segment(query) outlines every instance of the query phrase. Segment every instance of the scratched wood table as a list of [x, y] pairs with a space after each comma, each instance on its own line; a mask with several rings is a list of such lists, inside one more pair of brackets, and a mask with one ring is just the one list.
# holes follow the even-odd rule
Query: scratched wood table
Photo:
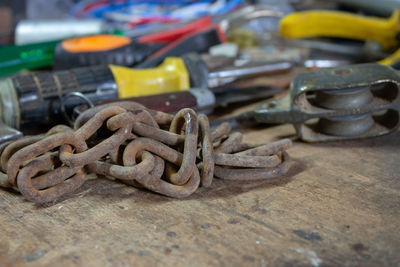
[[[400, 132], [392, 135], [368, 140], [319, 144], [308, 144], [296, 142], [289, 152], [294, 160], [289, 174], [279, 179], [253, 182], [234, 182], [215, 179], [210, 189], [201, 189], [189, 198], [182, 200], [172, 199], [104, 179], [88, 181], [80, 190], [49, 207], [38, 206], [23, 199], [21, 195], [0, 189], [0, 265], [5, 266], [52, 266], [69, 265], [102, 266], [126, 265], [141, 266], [165, 265], [172, 266], [325, 266], [398, 266], [400, 259]], [[294, 133], [289, 125], [265, 129], [254, 129], [245, 133], [246, 140], [253, 143], [266, 142]]]

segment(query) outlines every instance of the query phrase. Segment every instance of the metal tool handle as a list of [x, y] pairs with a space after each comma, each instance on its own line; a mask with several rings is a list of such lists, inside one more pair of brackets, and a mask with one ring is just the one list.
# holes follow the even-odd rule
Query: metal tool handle
[[[47, 72], [43, 72], [35, 74], [22, 75], [14, 76], [9, 84], [15, 92], [16, 98], [12, 105], [19, 108], [19, 116], [15, 118], [9, 125], [16, 128], [37, 127], [40, 125], [52, 125], [62, 118], [61, 113], [61, 97], [70, 92], [80, 92], [93, 102], [96, 102], [112, 98], [117, 98], [118, 94], [112, 73], [107, 66], [91, 67], [79, 68], [67, 71]], [[83, 99], [74, 98], [74, 101], [68, 101], [64, 103], [66, 112], [70, 112], [74, 106], [84, 103]], [[2, 89], [0, 92], [2, 101], [5, 97]]]

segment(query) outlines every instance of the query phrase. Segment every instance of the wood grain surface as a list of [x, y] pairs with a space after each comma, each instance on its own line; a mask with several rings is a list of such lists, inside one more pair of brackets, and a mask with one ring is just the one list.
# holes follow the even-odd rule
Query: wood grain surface
[[[251, 182], [239, 182], [214, 179], [211, 188], [201, 189], [189, 198], [179, 201], [102, 178], [88, 181], [80, 190], [49, 206], [38, 206], [23, 199], [20, 194], [0, 189], [0, 266], [71, 266], [75, 265], [94, 266], [155, 266], [339, 266], [399, 266], [400, 258], [400, 149], [400, 132], [392, 135], [368, 140], [319, 144], [294, 143], [294, 147], [288, 151], [294, 160], [289, 175], [279, 179]], [[245, 138], [250, 143], [263, 143], [293, 134], [291, 126], [281, 126], [267, 129], [254, 129], [246, 133]]]

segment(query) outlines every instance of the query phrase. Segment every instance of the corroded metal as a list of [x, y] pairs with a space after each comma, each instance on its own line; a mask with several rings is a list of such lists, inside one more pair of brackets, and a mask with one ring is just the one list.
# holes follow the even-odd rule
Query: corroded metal
[[1, 160], [0, 186], [14, 188], [23, 194], [25, 198], [37, 203], [53, 202], [63, 196], [76, 190], [86, 181], [86, 171], [119, 180], [126, 184], [149, 190], [169, 197], [182, 198], [193, 194], [199, 186], [207, 187], [211, 185], [214, 176], [223, 179], [244, 180], [264, 179], [284, 175], [289, 167], [289, 157], [285, 151], [290, 147], [291, 141], [286, 139], [270, 144], [254, 147], [242, 142], [242, 133], [230, 133], [231, 127], [227, 124], [223, 124], [214, 131], [210, 130], [208, 118], [204, 114], [197, 115], [192, 109], [183, 109], [175, 115], [149, 110], [138, 104], [130, 103], [101, 106], [83, 113], [78, 117], [74, 130], [66, 126], [53, 127], [47, 134], [23, 138], [2, 144], [0, 148]]
[[232, 180], [242, 180], [249, 181], [254, 180], [275, 178], [286, 174], [289, 169], [290, 165], [290, 157], [286, 152], [282, 152], [281, 163], [276, 166], [268, 168], [229, 168], [220, 166], [216, 166], [214, 175], [219, 178], [223, 179]]
[[211, 185], [214, 171], [214, 163], [213, 146], [211, 138], [211, 134], [208, 117], [201, 113], [198, 117], [200, 130], [199, 135], [201, 141], [200, 145], [202, 154], [201, 156], [202, 162], [200, 170], [201, 176], [201, 184], [203, 187], [207, 187]]
[[[65, 194], [73, 192], [83, 184], [85, 180], [85, 174], [82, 169], [78, 168], [62, 167], [50, 172], [53, 175], [47, 175], [46, 177], [40, 176], [32, 179], [38, 172], [53, 167], [57, 156], [47, 154], [34, 159], [21, 169], [18, 175], [17, 183], [18, 185], [18, 190], [23, 194], [25, 198], [36, 203], [45, 203], [54, 201]], [[46, 182], [42, 185], [33, 183], [36, 179], [40, 179]], [[49, 187], [51, 179], [59, 180], [55, 185]]]
[[196, 161], [197, 144], [198, 134], [198, 122], [196, 113], [192, 109], [186, 108], [178, 112], [172, 121], [169, 130], [174, 133], [178, 133], [184, 129], [186, 136], [183, 151], [184, 155], [179, 169], [175, 172], [167, 170], [167, 178], [173, 183], [177, 185], [182, 185], [186, 183], [192, 175], [194, 170]]

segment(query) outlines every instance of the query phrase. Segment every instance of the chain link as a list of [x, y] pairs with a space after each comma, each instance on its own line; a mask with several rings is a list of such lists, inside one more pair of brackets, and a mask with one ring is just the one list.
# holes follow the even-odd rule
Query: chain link
[[73, 130], [66, 126], [56, 126], [43, 135], [24, 137], [16, 141], [0, 145], [0, 165], [2, 172], [0, 186], [13, 187], [22, 193], [26, 199], [38, 203], [52, 202], [64, 195], [76, 191], [85, 181], [87, 172], [117, 179], [126, 184], [147, 189], [166, 196], [178, 198], [186, 197], [194, 193], [199, 186], [207, 187], [212, 184], [213, 177], [232, 180], [250, 180], [274, 178], [285, 174], [290, 166], [290, 156], [284, 151], [291, 146], [291, 140], [285, 139], [269, 144], [253, 147], [242, 142], [243, 136], [239, 133], [230, 133], [231, 127], [225, 122], [213, 131], [210, 130], [208, 118], [204, 114], [197, 115], [192, 109], [183, 109], [174, 115], [148, 109], [134, 102], [121, 102], [96, 107], [84, 112], [77, 118]]

